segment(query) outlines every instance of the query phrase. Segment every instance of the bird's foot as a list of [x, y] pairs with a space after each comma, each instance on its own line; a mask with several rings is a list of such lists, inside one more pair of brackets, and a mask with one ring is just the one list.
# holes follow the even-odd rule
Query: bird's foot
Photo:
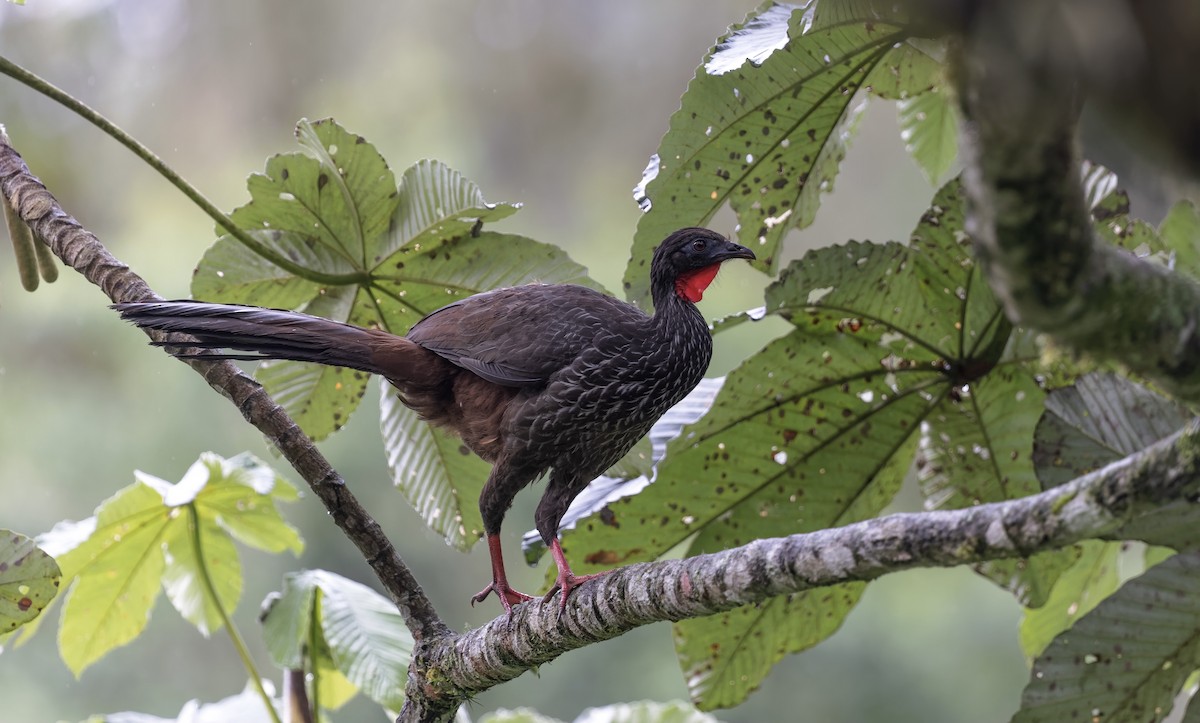
[[561, 592], [559, 603], [559, 617], [565, 610], [568, 597], [573, 590], [589, 580], [600, 577], [612, 571], [605, 571], [584, 575], [576, 575], [568, 569], [564, 572], [561, 567], [558, 576], [554, 585], [542, 599], [543, 603], [549, 602], [557, 592]]
[[475, 603], [482, 602], [491, 594], [495, 592], [510, 619], [512, 616], [512, 606], [535, 599], [533, 597], [515, 590], [508, 585], [507, 581], [501, 580], [494, 580], [482, 590], [471, 598], [472, 607]]

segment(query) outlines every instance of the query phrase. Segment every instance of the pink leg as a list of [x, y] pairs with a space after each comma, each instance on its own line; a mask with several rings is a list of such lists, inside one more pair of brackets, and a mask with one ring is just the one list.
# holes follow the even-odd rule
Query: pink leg
[[492, 566], [493, 579], [491, 583], [471, 598], [472, 607], [476, 602], [481, 602], [494, 592], [500, 600], [507, 614], [511, 618], [513, 605], [522, 603], [533, 599], [532, 597], [511, 588], [506, 578], [501, 546], [498, 534], [488, 534], [487, 539]]
[[575, 575], [571, 570], [558, 539], [554, 539], [550, 547], [558, 572], [556, 583], [544, 597], [542, 602], [549, 602], [556, 592], [561, 590], [561, 596], [559, 606], [559, 615], [565, 609], [568, 596], [572, 590], [587, 581], [601, 576], [608, 573], [609, 571], [579, 576]]

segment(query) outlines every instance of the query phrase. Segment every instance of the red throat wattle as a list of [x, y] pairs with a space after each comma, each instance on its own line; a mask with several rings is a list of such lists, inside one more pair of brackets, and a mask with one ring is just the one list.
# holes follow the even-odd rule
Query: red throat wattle
[[676, 281], [675, 290], [678, 295], [694, 303], [702, 299], [703, 293], [715, 277], [721, 264], [716, 263], [680, 275]]

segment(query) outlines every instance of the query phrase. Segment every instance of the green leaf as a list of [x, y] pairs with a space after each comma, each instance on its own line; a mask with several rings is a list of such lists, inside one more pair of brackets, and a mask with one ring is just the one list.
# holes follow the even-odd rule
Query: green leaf
[[61, 580], [61, 571], [52, 557], [35, 545], [32, 539], [9, 530], [0, 529], [0, 635], [8, 633], [36, 618], [56, 596]]
[[[679, 621], [674, 627], [675, 645], [692, 699], [702, 710], [735, 707], [758, 687], [772, 669], [786, 654], [801, 652], [826, 639], [838, 630], [865, 590], [865, 583], [849, 583], [777, 598], [705, 618]], [[913, 458], [915, 439], [911, 438], [904, 448], [893, 454], [872, 482], [873, 493], [863, 496], [846, 516], [830, 521], [829, 526], [877, 515], [899, 490]], [[709, 543], [702, 531], [690, 547], [693, 554], [706, 551]]]
[[412, 652], [413, 640], [392, 603], [366, 586], [325, 571], [312, 570], [286, 575], [282, 594], [273, 599], [264, 618], [264, 630], [268, 647], [277, 665], [291, 669], [311, 669], [312, 659], [305, 666], [307, 651], [312, 650], [315, 638], [317, 647], [325, 647], [336, 670], [373, 700], [393, 710], [398, 710], [403, 702], [403, 691], [407, 668]]
[[[1031, 460], [1033, 443], [1030, 433], [1042, 413], [1044, 394], [1035, 378], [1021, 367], [1001, 367], [990, 372], [987, 377], [971, 385], [969, 391], [931, 416], [923, 434], [919, 466], [923, 490], [931, 507], [969, 507], [977, 504], [1026, 496], [1041, 491]], [[1026, 559], [993, 561], [976, 566], [977, 571], [1013, 592], [1021, 603], [1030, 608], [1045, 604], [1056, 579], [1076, 561], [1077, 551], [1069, 549], [1038, 554]]]
[[133, 640], [144, 630], [159, 592], [164, 564], [161, 548], [162, 540], [173, 520], [164, 506], [161, 495], [144, 484], [137, 483], [123, 489], [97, 509], [98, 528], [88, 543], [71, 552], [90, 558], [79, 566], [78, 577], [64, 604], [59, 632], [59, 649], [64, 662], [76, 676], [108, 652]]
[[[331, 651], [323, 635], [319, 631], [311, 641], [315, 650], [310, 667], [310, 676], [311, 704], [321, 709], [333, 711], [338, 710], [358, 694], [359, 688], [338, 669]], [[318, 592], [315, 602], [316, 610], [314, 620], [319, 622], [322, 618], [321, 609], [323, 598]]]
[[360, 136], [348, 132], [330, 118], [312, 123], [302, 119], [297, 125], [296, 136], [305, 152], [274, 155], [268, 160], [264, 174], [252, 174], [248, 180], [251, 202], [235, 210], [230, 216], [238, 226], [248, 229], [268, 228], [295, 233], [321, 247], [334, 266], [321, 270], [334, 273], [360, 269], [368, 264], [373, 245], [385, 231], [398, 201], [394, 176], [379, 153]]
[[1200, 278], [1200, 211], [1191, 201], [1183, 200], [1173, 205], [1159, 227], [1159, 234], [1164, 245], [1173, 255], [1173, 268], [1188, 274], [1195, 278]]
[[365, 585], [323, 571], [318, 584], [322, 592], [321, 607], [323, 632], [338, 670], [371, 699], [392, 710], [399, 710], [402, 705], [408, 665], [412, 655], [413, 640], [394, 604]]
[[262, 618], [264, 641], [275, 665], [282, 669], [300, 670], [306, 668], [306, 650], [315, 629], [319, 634], [319, 622], [313, 609], [317, 587], [317, 577], [311, 570], [285, 574], [281, 593], [272, 593], [264, 604]]
[[785, 655], [805, 650], [826, 639], [838, 630], [865, 590], [866, 584], [857, 582], [833, 586], [814, 591], [770, 599], [759, 605], [746, 606], [712, 617], [680, 621], [674, 625], [676, 647], [692, 700], [703, 710], [733, 707], [741, 703], [758, 688], [771, 670]]
[[934, 89], [942, 82], [943, 70], [943, 59], [946, 53], [945, 42], [909, 38], [895, 47], [875, 69], [867, 79], [867, 87], [876, 96], [892, 100], [903, 100], [924, 94]]
[[958, 117], [952, 93], [944, 87], [934, 87], [927, 92], [898, 101], [899, 119], [902, 138], [908, 151], [931, 183], [937, 183], [949, 171], [958, 154]]
[[[279, 519], [272, 499], [294, 498], [295, 492], [259, 461], [248, 455], [227, 460], [206, 452], [175, 485], [143, 472], [135, 473], [136, 481], [99, 506], [95, 519], [60, 528], [48, 541], [63, 548], [63, 572], [75, 580], [63, 610], [58, 642], [63, 659], [76, 675], [109, 651], [133, 640], [145, 627], [161, 586], [182, 616], [206, 634], [220, 626], [219, 605], [231, 614], [240, 596], [242, 584], [240, 563], [229, 533], [231, 528], [253, 543], [272, 550], [299, 549], [297, 533]], [[266, 542], [269, 534], [280, 535], [280, 541]]]
[[1081, 557], [1059, 577], [1044, 605], [1039, 608], [1026, 610], [1021, 624], [1019, 637], [1022, 650], [1030, 659], [1040, 655], [1055, 638], [1117, 589], [1120, 582], [1118, 571], [1118, 560], [1121, 550], [1121, 543], [1090, 540], [1080, 543]]
[[1033, 723], [1099, 719], [1111, 723], [1158, 720], [1171, 708], [1173, 698], [1193, 670], [1200, 666], [1200, 554], [1193, 552], [1178, 554], [1130, 581], [1077, 622], [1069, 633], [1059, 636], [1034, 663], [1031, 679], [1023, 693], [1021, 707], [1013, 719], [1014, 723]]
[[[204, 254], [194, 274], [191, 289], [194, 298], [277, 308], [298, 308], [319, 292], [320, 285], [316, 282], [297, 276], [277, 265], [230, 235], [223, 235]], [[270, 229], [249, 231], [261, 246], [306, 268], [351, 270], [338, 261], [327, 248], [310, 242], [307, 237], [293, 232]]]
[[[224, 624], [219, 610], [233, 611], [238, 604], [242, 590], [242, 570], [237, 551], [231, 538], [218, 524], [214, 516], [206, 514], [189, 514], [185, 524], [173, 525], [165, 539], [165, 568], [162, 572], [162, 585], [171, 603], [184, 619], [193, 624], [206, 638]], [[211, 581], [218, 600], [213, 600], [205, 583], [206, 574]]]
[[459, 439], [427, 424], [400, 402], [394, 389], [384, 386], [381, 397], [381, 429], [393, 482], [429, 527], [458, 549], [466, 552], [483, 534], [483, 525], [478, 506], [479, 494], [490, 472], [490, 465], [471, 453]]
[[512, 215], [520, 208], [521, 204], [487, 202], [478, 185], [438, 161], [424, 160], [415, 164], [404, 172], [400, 181], [395, 223], [376, 253], [379, 258], [389, 258], [402, 249], [408, 249], [411, 254], [426, 253], [448, 240], [476, 233], [478, 224], [496, 222]]
[[865, 100], [856, 93], [875, 69], [884, 65], [905, 32], [877, 15], [868, 3], [818, 2], [802, 7], [764, 3], [741, 24], [732, 27], [697, 71], [636, 193], [645, 213], [639, 223], [624, 281], [627, 297], [642, 304], [649, 300], [648, 266], [654, 247], [679, 226], [706, 225], [727, 202], [737, 216], [740, 242], [757, 251], [756, 267], [773, 274], [777, 264], [780, 241], [786, 230], [812, 224], [822, 193], [830, 190]]
[[[1117, 374], [1102, 373], [1085, 375], [1073, 386], [1055, 390], [1047, 400], [1046, 412], [1039, 422], [1035, 434], [1034, 460], [1040, 480], [1046, 488], [1059, 485], [1140, 451], [1177, 431], [1193, 416], [1187, 408]], [[1194, 504], [1184, 501], [1170, 504], [1134, 519], [1113, 533], [1114, 537], [1138, 540], [1178, 548], [1196, 544], [1200, 514]]]
[[1071, 386], [1053, 390], [1046, 401], [1046, 410], [1036, 426], [1033, 458], [1041, 485], [1047, 489], [1057, 486], [1137, 452], [1177, 431], [1192, 417], [1186, 408], [1122, 376], [1110, 372], [1085, 375]]

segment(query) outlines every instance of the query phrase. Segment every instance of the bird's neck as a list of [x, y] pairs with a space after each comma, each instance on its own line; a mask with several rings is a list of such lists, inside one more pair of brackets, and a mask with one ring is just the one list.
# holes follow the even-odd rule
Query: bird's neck
[[708, 336], [707, 324], [694, 302], [701, 300], [704, 290], [716, 275], [718, 264], [712, 266], [681, 274], [674, 278], [659, 279], [652, 286], [652, 297], [655, 311], [653, 318], [657, 326], [668, 335], [675, 336], [686, 329]]

